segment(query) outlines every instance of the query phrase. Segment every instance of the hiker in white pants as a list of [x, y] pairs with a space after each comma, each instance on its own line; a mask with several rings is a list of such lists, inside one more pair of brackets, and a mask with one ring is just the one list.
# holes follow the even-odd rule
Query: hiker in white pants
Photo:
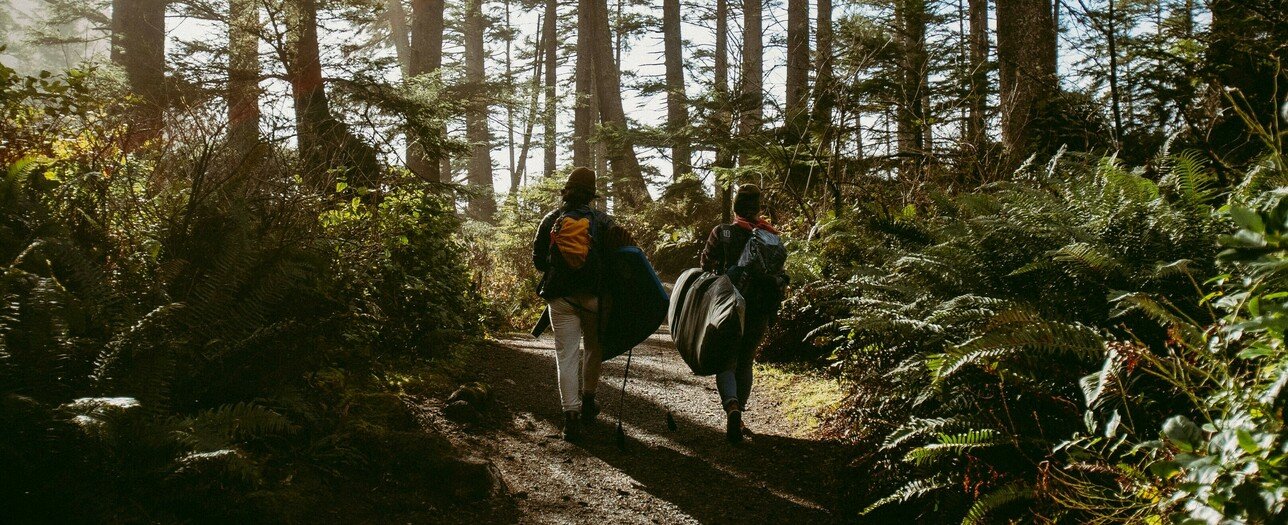
[[598, 410], [598, 406], [590, 407], [584, 406], [587, 396], [592, 404], [599, 379], [602, 352], [597, 335], [599, 310], [598, 298], [589, 294], [579, 294], [574, 296], [558, 298], [550, 302], [551, 326], [554, 333], [557, 364], [557, 375], [562, 409], [566, 412], [579, 412], [586, 414]]
[[561, 406], [564, 416], [564, 438], [573, 442], [581, 437], [583, 423], [592, 423], [601, 410], [594, 396], [599, 381], [602, 353], [598, 336], [599, 304], [598, 298], [604, 277], [604, 255], [620, 247], [635, 245], [628, 232], [616, 224], [609, 215], [590, 206], [596, 197], [595, 172], [587, 168], [579, 167], [573, 169], [562, 192], [563, 205], [546, 216], [538, 227], [532, 250], [534, 266], [544, 273], [538, 292], [547, 301], [549, 318], [555, 337], [557, 374]]

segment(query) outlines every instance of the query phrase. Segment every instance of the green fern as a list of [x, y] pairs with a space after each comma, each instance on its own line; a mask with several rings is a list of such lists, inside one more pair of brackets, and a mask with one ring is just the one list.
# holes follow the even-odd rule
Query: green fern
[[912, 481], [889, 495], [878, 500], [862, 510], [859, 514], [866, 515], [881, 507], [893, 503], [905, 503], [942, 489], [949, 487], [953, 484], [944, 477], [935, 477]]
[[1034, 499], [1035, 491], [1029, 484], [1022, 482], [1015, 482], [992, 491], [975, 501], [970, 508], [962, 522], [963, 525], [974, 525], [982, 522], [988, 514], [1007, 504], [1024, 499]]
[[940, 434], [936, 442], [912, 450], [904, 457], [905, 461], [921, 466], [925, 466], [946, 455], [959, 455], [968, 450], [992, 447], [1001, 443], [998, 433], [991, 429], [980, 429], [957, 434]]

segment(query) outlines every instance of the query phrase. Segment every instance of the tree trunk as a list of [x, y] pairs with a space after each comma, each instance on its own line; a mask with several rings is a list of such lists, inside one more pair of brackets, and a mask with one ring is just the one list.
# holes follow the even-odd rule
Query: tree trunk
[[346, 126], [331, 114], [322, 73], [317, 26], [317, 0], [292, 0], [285, 5], [289, 11], [287, 15], [289, 50], [285, 62], [291, 83], [297, 132], [297, 145], [305, 180], [318, 191], [328, 191], [335, 181], [331, 177], [332, 168], [345, 167], [355, 186], [373, 186], [379, 173], [379, 161], [373, 149], [350, 134]]
[[809, 6], [808, 0], [787, 0], [787, 13], [788, 19], [786, 41], [786, 78], [785, 123], [788, 129], [793, 131], [793, 138], [798, 140], [804, 125], [803, 121], [806, 115], [808, 89], [810, 41]]
[[1117, 14], [1115, 4], [1116, 0], [1109, 0], [1106, 29], [1107, 51], [1109, 55], [1109, 84], [1111, 96], [1111, 106], [1114, 123], [1114, 134], [1113, 141], [1116, 148], [1121, 142], [1124, 130], [1121, 106], [1121, 92], [1119, 84], [1119, 66], [1117, 48]]
[[835, 102], [832, 14], [833, 9], [831, 0], [818, 0], [817, 15], [815, 65], [814, 108], [816, 125], [827, 129], [831, 128], [832, 112]]
[[[538, 23], [537, 39], [533, 52], [533, 74], [529, 83], [530, 98], [522, 143], [519, 154], [517, 171], [519, 175], [521, 186], [527, 179], [527, 162], [532, 142], [532, 137], [536, 122], [540, 117], [543, 121], [543, 125], [549, 124], [549, 112], [541, 113], [539, 104], [542, 91], [542, 75], [544, 62], [546, 57], [545, 48], [553, 43], [552, 39], [547, 41], [544, 29], [546, 23], [544, 18], [539, 16]], [[553, 151], [553, 147], [547, 142], [546, 147], [548, 153]], [[546, 110], [550, 109], [552, 104], [546, 104]], [[546, 171], [547, 177], [552, 171]], [[548, 154], [546, 160], [550, 161]], [[552, 101], [553, 97], [547, 99]]]
[[165, 17], [168, 0], [113, 0], [111, 24], [111, 60], [124, 69], [130, 90], [140, 98], [140, 102], [131, 109], [131, 127], [127, 141], [127, 149], [132, 149], [145, 141], [159, 136], [162, 128], [162, 114], [166, 104], [165, 75]]
[[577, 39], [576, 56], [573, 147], [573, 165], [589, 167], [593, 161], [590, 143], [590, 138], [594, 125], [593, 107], [591, 101], [594, 85], [595, 68], [592, 53], [591, 9], [589, 5], [594, 0], [578, 0], [577, 17]]
[[997, 50], [1000, 72], [1001, 111], [1002, 115], [1002, 140], [1009, 167], [1015, 168], [1029, 155], [1046, 146], [1033, 139], [1034, 122], [1041, 117], [1051, 99], [1058, 92], [1058, 80], [1056, 76], [1055, 33], [1051, 18], [1053, 11], [1051, 0], [997, 0], [998, 35]]
[[485, 58], [484, 35], [486, 24], [482, 10], [482, 0], [466, 0], [463, 31], [465, 54], [465, 91], [467, 98], [466, 119], [466, 137], [471, 146], [471, 155], [468, 171], [468, 185], [475, 194], [468, 199], [467, 215], [475, 220], [492, 221], [496, 208], [492, 178], [491, 147], [488, 125], [488, 102], [485, 87]]
[[680, 0], [663, 0], [663, 24], [668, 112], [668, 132], [672, 139], [672, 178], [677, 180], [680, 175], [691, 172], [691, 153], [687, 131], [688, 122], [683, 50], [681, 27], [682, 20]]
[[969, 0], [970, 38], [970, 71], [969, 114], [967, 122], [967, 139], [977, 161], [982, 157], [986, 148], [985, 133], [987, 94], [988, 96], [988, 61], [990, 48], [988, 22], [988, 0]]
[[259, 88], [260, 68], [258, 47], [259, 41], [259, 3], [255, 0], [231, 0], [229, 18], [229, 76], [228, 95], [229, 141], [241, 163], [250, 154], [259, 140], [259, 126], [261, 114], [259, 103]]
[[[744, 22], [742, 68], [739, 89], [739, 102], [742, 112], [739, 122], [739, 135], [746, 139], [760, 130], [763, 119], [763, 23], [762, 0], [743, 0], [743, 8]], [[744, 149], [739, 163], [745, 164], [749, 160]]]
[[[444, 28], [444, 0], [413, 0], [413, 16], [411, 34], [409, 65], [410, 76], [436, 72], [441, 69]], [[425, 180], [437, 182], [450, 182], [450, 171], [442, 168], [442, 163], [432, 159], [420, 144], [408, 144], [407, 157], [409, 170]], [[446, 136], [446, 128], [439, 128], [440, 136]]]
[[901, 83], [899, 89], [897, 128], [900, 163], [900, 176], [908, 181], [921, 175], [921, 167], [926, 154], [926, 108], [928, 61], [925, 38], [926, 32], [926, 9], [925, 0], [900, 0], [896, 5], [896, 17], [902, 48], [900, 70]]
[[612, 190], [615, 204], [631, 209], [651, 200], [630, 136], [622, 103], [622, 95], [620, 85], [620, 74], [611, 52], [606, 0], [588, 0], [582, 2], [582, 9], [588, 9], [592, 12], [591, 21], [591, 42], [599, 45], [592, 45], [595, 75], [595, 90], [598, 100], [601, 123], [604, 131], [608, 154], [612, 167]]
[[[506, 115], [506, 144], [508, 155], [508, 172], [510, 176], [509, 194], [513, 194], [518, 190], [520, 182], [520, 176], [516, 169], [515, 156], [514, 111], [513, 99], [507, 96], [505, 105]], [[504, 6], [504, 15], [506, 40], [505, 49], [505, 83], [509, 86], [515, 85], [514, 73], [512, 59], [513, 28], [511, 20], [511, 12], [510, 1], [505, 1]]]
[[544, 176], [549, 177], [557, 170], [557, 95], [556, 91], [557, 75], [557, 25], [558, 19], [557, 0], [547, 0], [546, 4], [544, 24], [542, 28], [545, 58], [545, 108], [543, 125], [544, 135]]
[[395, 54], [401, 68], [404, 78], [410, 75], [411, 66], [410, 65], [412, 52], [410, 42], [411, 38], [407, 22], [407, 16], [403, 4], [403, 0], [386, 0], [386, 14], [388, 18], [390, 29], [390, 35], [395, 47]]
[[[732, 123], [728, 82], [728, 0], [716, 0], [715, 21], [716, 33], [715, 37], [713, 90], [717, 106], [714, 116], [713, 128], [717, 144], [717, 148], [714, 165], [718, 169], [728, 169], [734, 167], [734, 155], [729, 141]], [[732, 205], [732, 184], [727, 181], [721, 182], [717, 176], [715, 186], [721, 198], [722, 222], [730, 222]]]

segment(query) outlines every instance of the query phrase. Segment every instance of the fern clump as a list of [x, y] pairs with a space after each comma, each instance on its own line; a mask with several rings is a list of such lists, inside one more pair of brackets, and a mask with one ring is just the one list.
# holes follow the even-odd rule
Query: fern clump
[[[337, 187], [336, 193], [319, 194], [296, 179], [291, 155], [265, 147], [250, 158], [238, 158], [222, 136], [176, 122], [172, 141], [123, 150], [115, 96], [93, 91], [93, 72], [73, 72], [64, 79], [26, 80], [0, 65], [0, 130], [6, 137], [0, 183], [0, 508], [17, 521], [96, 522], [184, 522], [311, 521], [340, 480], [388, 478], [391, 453], [375, 440], [354, 437], [403, 432], [406, 446], [426, 453], [430, 437], [419, 429], [388, 375], [414, 366], [428, 369], [454, 359], [458, 345], [479, 333], [481, 316], [461, 247], [451, 193], [397, 171], [384, 175], [390, 189]], [[428, 476], [449, 468], [455, 452], [436, 442], [420, 471], [397, 476]], [[451, 487], [408, 484], [405, 491], [432, 491], [417, 501], [452, 505]], [[377, 396], [395, 417], [372, 417], [354, 406]]]
[[[1217, 274], [1217, 239], [1230, 225], [1220, 213], [1215, 178], [1194, 155], [1173, 155], [1159, 161], [1165, 171], [1157, 181], [1110, 158], [1087, 164], [1058, 156], [1045, 170], [1029, 170], [1013, 181], [994, 183], [957, 196], [937, 195], [913, 211], [870, 219], [845, 238], [858, 247], [829, 249], [835, 254], [864, 254], [858, 264], [830, 278], [831, 293], [818, 303], [840, 308], [838, 317], [813, 331], [813, 340], [829, 345], [853, 391], [837, 422], [845, 436], [880, 451], [857, 460], [878, 478], [855, 497], [871, 520], [909, 514], [928, 522], [976, 522], [1034, 512], [1056, 515], [1061, 511], [1040, 492], [1055, 444], [1085, 428], [1079, 379], [1100, 366], [1114, 341], [1137, 339], [1147, 345], [1166, 345], [1180, 334], [1155, 322], [1163, 314], [1210, 323], [1215, 318], [1198, 292], [1199, 284]], [[1162, 424], [1159, 413], [1139, 414], [1137, 424]]]

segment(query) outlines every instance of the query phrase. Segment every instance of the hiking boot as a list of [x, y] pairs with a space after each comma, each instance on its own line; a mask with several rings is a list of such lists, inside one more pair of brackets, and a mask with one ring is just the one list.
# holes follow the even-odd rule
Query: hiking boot
[[590, 424], [594, 422], [596, 418], [601, 412], [601, 408], [595, 399], [595, 393], [583, 394], [582, 401], [582, 407], [581, 418], [583, 423]]
[[726, 437], [729, 442], [737, 444], [742, 442], [744, 437], [743, 433], [742, 414], [739, 404], [735, 401], [726, 405], [727, 418], [726, 425]]
[[567, 411], [563, 413], [565, 420], [562, 435], [565, 441], [573, 442], [580, 441], [582, 437], [581, 414], [576, 411]]

